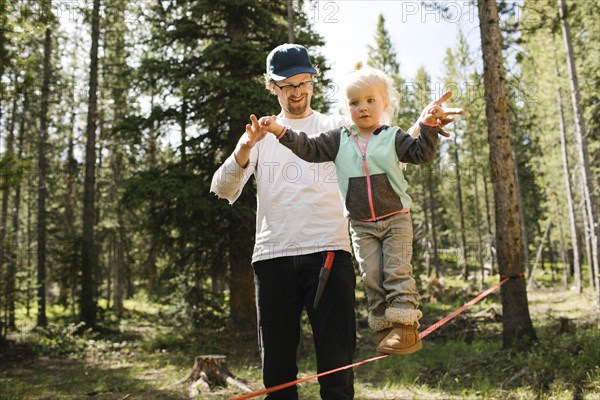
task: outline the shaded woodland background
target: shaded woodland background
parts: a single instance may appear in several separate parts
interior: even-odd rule
[[[0,343],[12,332],[55,323],[97,328],[118,325],[127,299],[136,297],[164,306],[160,317],[175,329],[204,332],[225,328],[243,335],[255,335],[254,289],[250,263],[254,230],[255,192],[250,184],[234,207],[208,193],[212,174],[234,148],[250,113],[271,114],[279,109],[276,98],[263,89],[264,57],[277,45],[291,40],[309,47],[321,71],[313,108],[324,111],[331,105],[325,89],[337,78],[328,75],[328,56],[318,51],[324,40],[315,32],[303,1],[157,1],[95,0],[90,4],[0,0],[0,204]],[[518,265],[502,265],[497,244],[498,205],[493,192],[500,190],[492,175],[507,165],[491,163],[488,128],[502,124],[485,114],[494,94],[487,93],[482,61],[486,48],[470,48],[463,32],[446,52],[443,82],[435,82],[424,67],[414,76],[401,76],[397,56],[385,28],[395,16],[381,16],[369,52],[369,63],[393,75],[403,96],[396,123],[407,130],[440,84],[458,94],[449,105],[468,110],[452,127],[453,139],[443,142],[435,162],[421,167],[409,166],[406,172],[414,200],[415,270],[418,277],[425,281],[453,276],[483,287],[487,279],[500,273],[543,269],[564,286],[580,293],[588,286],[598,289],[598,247],[600,159],[600,21],[597,1],[542,0],[498,3],[502,41],[501,59],[505,72],[507,130],[518,190],[513,194],[518,211],[519,249],[502,249],[503,255],[519,253]],[[444,15],[453,11],[442,3],[428,2]]]

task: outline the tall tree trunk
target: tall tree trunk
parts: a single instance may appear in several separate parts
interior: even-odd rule
[[[12,220],[13,226],[12,237],[9,235],[7,241],[8,225],[8,209],[10,185],[6,185],[3,189],[1,227],[2,231],[0,235],[2,238],[0,241],[0,264],[6,262],[7,268],[5,292],[6,294],[6,306],[8,317],[7,329],[16,329],[15,316],[15,294],[16,290],[15,269],[15,254],[18,250],[18,244],[15,240],[19,232],[14,229],[14,225],[15,207],[13,207],[13,216]],[[14,142],[14,138],[17,116],[18,100],[20,96],[20,92],[13,94],[12,115],[8,130],[5,155],[15,160]],[[2,276],[1,272],[3,268],[0,267],[0,277]]]
[[[482,251],[482,244],[481,225],[482,227],[480,208],[478,182],[478,176],[479,164],[477,161],[477,155],[475,150],[474,136],[469,135],[470,139],[472,152],[471,151],[472,165],[472,173],[475,207],[475,221],[477,237],[476,246],[475,245],[476,258],[479,265],[479,269],[481,273],[480,288],[483,286],[485,277],[484,272],[485,266]]]
[[[94,231],[95,203],[95,182],[96,148],[97,100],[98,76],[98,57],[100,0],[94,0],[92,15],[92,38],[90,58],[89,92],[86,137],[84,196],[81,279],[80,318],[87,326],[93,327],[96,323],[96,311],[97,307],[95,297],[96,286],[94,279],[97,261],[96,257]]]
[[[3,279],[5,274],[3,273],[5,263],[8,267],[8,261],[10,254],[13,250],[9,244],[10,238],[8,234],[8,206],[12,180],[10,178],[16,171],[11,165],[15,160],[13,147],[14,145],[14,133],[17,110],[17,105],[18,95],[13,95],[12,112],[11,118],[8,124],[7,135],[5,144],[6,148],[2,158],[9,163],[7,173],[9,179],[3,180],[4,171],[0,171],[0,184],[2,184],[2,199],[0,209],[0,287],[4,296],[0,295],[0,311],[5,310],[7,315],[10,302],[10,283],[11,279],[10,272],[7,269],[6,280]],[[10,322],[6,327],[10,328]]]
[[[114,296],[114,308],[120,318],[124,310],[124,301],[127,291],[130,273],[126,258],[127,248],[126,229],[124,216],[120,208],[117,212],[117,218],[118,226],[116,264],[117,269],[115,277]]]
[[[114,279],[113,304],[113,308],[120,319],[123,312],[123,304],[125,288],[125,265],[123,253],[123,245],[124,223],[121,210],[117,206],[117,228],[113,236],[114,248],[112,263],[112,275]],[[120,172],[123,168],[122,155],[116,145],[113,150],[111,164],[113,172],[113,176],[112,193],[113,201],[117,202],[117,188],[122,187],[122,180]]]
[[[186,100],[187,93],[183,93],[181,108],[180,120],[181,138],[181,157],[182,163],[185,169],[187,162],[187,125],[188,111],[187,98]]]
[[[43,81],[41,97],[40,126],[40,131],[38,153],[38,211],[37,242],[38,246],[37,253],[37,287],[38,305],[37,326],[47,326],[46,305],[46,199],[47,195],[46,172],[46,145],[48,134],[48,105],[50,74],[51,42],[52,31],[48,26],[45,31],[43,73]]]
[[[35,191],[33,174],[27,174],[27,208],[26,231],[26,239],[25,243],[26,247],[26,268],[27,272],[26,295],[26,315],[28,318],[31,314],[31,308],[33,288],[33,283],[34,279],[33,274],[32,246],[33,240],[33,224],[32,219],[33,221],[34,197],[33,192]],[[26,153],[31,154],[33,145],[32,144]],[[27,110],[26,105],[23,109]],[[27,93],[25,96],[27,100]]]
[[[568,270],[569,266],[564,237],[563,227],[562,226],[561,219],[559,218],[560,242],[561,253],[562,273],[561,280],[564,287],[566,290],[568,287]]]
[[[7,49],[7,38],[6,34],[8,30],[3,28],[7,26],[8,7],[7,9],[8,4],[7,0],[0,0],[0,27],[3,27],[0,30],[0,82],[2,82],[5,73],[6,65],[8,65],[9,59]],[[2,106],[3,106],[1,99],[4,99],[4,86],[0,84],[0,122],[2,119],[3,110]],[[0,129],[0,142],[2,138],[2,132]],[[0,330],[0,335],[2,333]]]
[[[254,231],[255,227],[253,223],[232,218],[229,227],[229,263],[231,271],[230,286],[231,322],[240,333],[247,334],[255,334],[256,330],[255,303],[255,292],[251,260],[255,235]],[[233,43],[238,43],[245,40],[246,32],[237,15],[237,7],[232,7],[227,22],[228,36]],[[244,132],[247,116],[237,115],[232,115],[228,135],[228,152],[233,152],[240,136]],[[256,209],[255,193],[248,186],[237,201],[238,207]],[[231,66],[232,79],[244,79],[247,73],[245,64],[241,61]]]
[[[570,177],[566,139],[562,93],[560,85],[560,76],[555,56],[555,61],[554,68],[558,83],[557,88],[557,107],[559,118],[559,131],[561,147],[562,159],[566,193],[569,216],[571,239],[571,243],[573,251],[575,282],[578,294],[582,292],[581,271],[581,266],[579,252],[579,247],[577,234],[575,213],[572,194]]]
[[[515,173],[515,161],[512,154],[508,113],[508,104],[505,83],[505,73],[503,63],[501,36],[496,0],[478,0],[479,19],[484,67],[484,79],[490,163],[494,193],[496,222],[496,236],[498,261],[501,274],[512,278],[502,286],[503,324],[503,343],[506,348],[518,343],[524,343],[527,339],[536,340],[537,336],[530,317],[525,284],[522,254],[521,221],[519,209],[518,189]]]
[[[585,199],[581,199],[583,200],[579,203],[579,211],[582,217],[583,225],[583,241],[585,249],[586,259],[588,267],[590,274],[592,278],[594,269],[593,266],[593,255],[591,245],[591,239],[589,234],[591,231],[589,215],[587,211]],[[578,182],[580,190],[580,193],[583,193],[585,184],[582,180],[580,175]],[[582,168],[579,162],[578,170]],[[590,285],[592,285],[593,279],[590,280]]]
[[[478,184],[478,178],[479,174],[477,168],[474,168],[473,173],[474,195],[475,207],[476,229],[477,235],[476,252],[476,256],[481,274],[480,283],[480,290],[483,286],[484,282],[484,270],[485,268],[482,251],[481,219]],[[475,159],[475,154],[473,154],[473,158]]]
[[[418,168],[420,179],[421,197],[423,200],[424,233],[423,238],[423,257],[426,269],[427,277],[430,278],[433,272],[431,260],[431,245],[430,236],[429,213],[429,199],[426,195],[426,191],[425,187],[426,183],[424,176],[424,169],[427,167],[423,165]]]
[[[115,244],[116,240],[115,238],[116,234],[113,232],[111,232],[108,237],[108,248],[106,252],[107,254],[106,282],[106,302],[107,300],[106,308],[107,310],[111,308],[112,290],[113,281],[112,280],[113,276],[115,260]]]
[[[529,271],[531,267],[530,262],[528,242],[528,235],[525,218],[525,212],[521,193],[519,174],[518,164],[516,161],[516,155],[512,146],[511,145],[512,153],[512,157],[515,162],[514,162],[516,186],[517,198],[519,203],[518,208],[520,215],[521,242],[522,246],[522,262],[526,271]]]
[[[535,270],[538,265],[542,259],[544,246],[547,239],[549,237],[552,224],[552,221],[549,221],[547,227],[542,236],[540,245],[538,247],[532,268],[528,272],[528,279],[527,290],[529,290],[532,284]]]
[[[96,164],[94,168],[95,181],[94,186],[94,215],[93,219],[94,235],[94,267],[92,280],[94,283],[94,301],[97,309],[97,299],[100,298],[100,286],[104,278],[106,258],[102,250],[104,243],[104,237],[99,238],[96,235],[95,227],[99,224],[102,219],[102,207],[96,205],[96,199],[101,199],[103,183],[100,177],[100,171],[104,171],[104,143],[108,141],[105,134],[105,108],[101,107],[97,107],[97,113],[96,126],[97,130],[96,141]]]
[[[75,306],[76,302],[76,292],[78,269],[77,263],[78,259],[77,255],[78,243],[75,225],[75,187],[77,179],[77,161],[74,154],[75,150],[75,123],[76,115],[73,111],[71,114],[71,129],[68,140],[67,155],[67,181],[65,209],[65,214],[64,212],[66,236],[68,240],[69,251],[68,270],[69,272],[67,282],[69,286],[70,298],[69,302],[70,304],[72,317],[76,318]],[[73,78],[73,99],[75,95],[75,78]]]
[[[437,239],[436,221],[435,204],[434,184],[433,169],[434,167],[431,163],[425,166],[427,173],[427,184],[428,196],[429,200],[428,202],[430,214],[430,229],[431,237],[433,248],[433,264],[435,269],[435,273],[436,277],[440,278],[440,267],[438,246]]]
[[[148,242],[147,272],[146,276],[147,280],[148,292],[153,295],[156,291],[157,281],[157,240],[154,233],[150,231],[150,238]],[[155,171],[158,165],[157,158],[158,147],[157,142],[157,137],[156,122],[152,121],[152,128],[150,131],[148,139],[148,161],[150,170]],[[150,107],[152,113],[154,109],[154,93],[151,94]],[[155,205],[154,200],[150,199],[150,210],[154,209]]]
[[[496,248],[495,237],[493,233],[492,225],[491,210],[489,198],[487,174],[483,172],[482,177],[484,189],[485,204],[486,208],[487,232],[487,246],[488,252],[487,256],[489,260],[490,266],[490,275],[495,275],[495,250]]]
[[[459,205],[460,231],[461,245],[461,256],[463,271],[463,279],[468,281],[469,270],[468,265],[467,254],[466,231],[464,213],[461,178],[461,168],[459,156],[457,137],[458,137],[456,128],[455,130],[454,140],[455,144],[454,154],[455,162],[455,169],[457,188],[457,193]]]
[[[13,226],[13,241],[12,248],[15,253],[9,261],[8,273],[10,282],[8,292],[11,295],[8,300],[9,304],[9,328],[16,329],[15,307],[16,305],[16,274],[18,267],[18,263],[22,261],[22,257],[24,250],[24,246],[21,242],[19,233],[20,229],[20,219],[19,219],[21,200],[21,182],[19,182],[15,189],[14,208],[12,224]],[[19,128],[18,151],[17,157],[19,161],[23,161],[23,155],[25,128],[25,112],[27,103],[26,94],[23,103],[24,107],[20,119]]]
[[[287,0],[287,8],[288,30],[288,43],[295,43],[294,26],[294,15],[293,0]]]
[[[558,0],[562,30],[567,57],[567,62],[570,78],[572,101],[575,123],[575,136],[580,164],[580,169],[585,205],[589,226],[589,232],[592,258],[590,266],[595,272],[596,283],[597,305],[598,311],[600,314],[600,264],[598,244],[598,237],[600,230],[600,223],[598,223],[598,217],[594,214],[597,210],[594,193],[594,184],[589,164],[587,145],[585,138],[585,126],[578,82],[578,77],[576,69],[573,50],[570,33],[570,26],[567,19],[565,0]]]
[[[65,240],[64,245],[68,255],[66,267],[66,271],[61,273],[58,302],[64,307],[68,309],[71,296],[72,280],[77,276],[76,271],[74,252],[74,243],[75,233],[74,218],[75,190],[77,162],[74,156],[74,136],[76,113],[71,111],[70,120],[70,129],[67,141],[67,156],[65,161],[66,183],[64,198],[64,236]],[[71,98],[75,97],[75,78],[73,75],[72,86]]]

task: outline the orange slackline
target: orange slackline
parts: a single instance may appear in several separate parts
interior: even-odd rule
[[[271,387],[244,395],[232,398],[229,400],[247,400],[262,395],[278,391],[295,385],[304,382],[341,371],[379,360],[389,357],[389,355],[382,355],[371,358],[355,363],[306,377],[290,382]],[[420,333],[419,336],[422,339],[446,323],[454,318],[468,308],[493,292],[502,285],[512,278],[511,277],[501,276],[501,281],[480,294],[476,297]],[[524,273],[520,273],[515,277],[523,277]]]

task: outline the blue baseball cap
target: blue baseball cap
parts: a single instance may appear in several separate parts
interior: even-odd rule
[[[311,63],[307,49],[301,45],[293,44],[282,44],[271,51],[266,60],[266,71],[269,78],[275,81],[283,80],[295,75],[306,73],[315,75],[318,73]]]

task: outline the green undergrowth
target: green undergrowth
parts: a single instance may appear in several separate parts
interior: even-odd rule
[[[399,390],[415,386],[433,396],[442,393],[460,398],[544,399],[563,398],[581,398],[600,395],[600,339],[597,328],[593,326],[578,326],[574,333],[557,333],[556,326],[537,326],[539,339],[528,348],[518,352],[503,349],[501,338],[475,339],[469,342],[461,338],[424,340],[423,351],[404,357],[392,356],[357,369],[357,377],[377,387],[385,387]]]
[[[505,350],[502,345],[502,309],[497,291],[424,338],[423,350],[408,356],[392,356],[354,368],[356,400],[414,399],[600,399],[600,342],[593,292],[576,293],[561,286],[540,270],[528,295],[530,311],[539,340],[527,345]],[[232,329],[208,327],[192,330],[170,323],[163,306],[153,304],[143,296],[128,302],[120,318],[108,312],[103,315],[104,323],[98,331],[85,330],[58,308],[50,310],[50,325],[42,330],[26,324],[9,336],[9,344],[0,350],[0,399],[187,399],[189,384],[182,382],[190,372],[196,355],[225,354],[230,371],[254,390],[262,390],[260,361],[255,334],[240,335]],[[479,294],[479,282],[445,278],[437,288],[434,296],[424,289],[422,331]],[[355,360],[360,361],[377,356],[372,334],[366,325],[366,300],[358,284],[357,299],[359,340]],[[306,320],[299,355],[299,378],[316,374],[310,331]],[[226,399],[243,394],[238,388],[216,388],[198,398],[210,400]],[[319,385],[315,379],[298,385],[301,399],[319,399]],[[437,283],[423,279],[422,284],[428,288]],[[496,278],[485,283],[487,288],[497,282]]]

